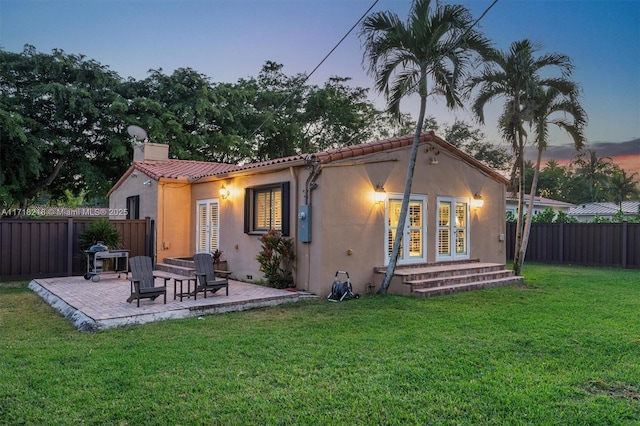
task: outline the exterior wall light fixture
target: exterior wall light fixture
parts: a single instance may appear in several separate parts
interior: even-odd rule
[[[377,183],[374,189],[375,191],[374,198],[376,203],[381,203],[385,201],[386,197],[386,192],[381,182],[380,182],[378,183]]]
[[[484,204],[484,201],[480,193],[478,192],[473,195],[473,199],[471,202],[471,206],[476,209],[482,208]]]
[[[230,190],[228,189],[223,185],[220,190],[219,192],[222,199],[226,199],[228,198],[230,194]]]

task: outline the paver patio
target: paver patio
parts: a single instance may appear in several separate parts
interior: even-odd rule
[[[300,297],[298,293],[231,280],[229,280],[229,296],[225,296],[223,291],[213,294],[208,293],[207,298],[201,293],[197,294],[197,299],[184,297],[181,302],[179,296],[174,301],[174,283],[172,278],[167,284],[167,303],[164,305],[162,296],[154,300],[146,299],[140,300],[140,307],[126,301],[130,294],[130,283],[123,275],[120,279],[116,274],[103,274],[99,282],[88,281],[81,277],[69,277],[38,279],[32,280],[28,287],[38,294],[48,303],[74,324],[80,331],[94,331],[134,324],[141,324],[155,321],[193,317],[202,315],[237,311],[270,306],[299,301]],[[158,279],[155,285],[162,285],[163,280]],[[180,291],[179,284],[176,291]]]

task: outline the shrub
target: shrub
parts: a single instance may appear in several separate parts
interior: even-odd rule
[[[293,261],[295,260],[294,245],[293,239],[283,237],[279,231],[271,230],[260,238],[262,245],[261,250],[256,258],[260,264],[260,271],[264,272],[268,281],[268,285],[275,288],[287,288],[294,287],[293,272]]]
[[[82,250],[87,250],[99,241],[101,241],[110,249],[118,249],[122,248],[122,238],[117,229],[110,223],[108,219],[100,219],[94,222],[93,222],[86,228],[82,232],[79,237]]]

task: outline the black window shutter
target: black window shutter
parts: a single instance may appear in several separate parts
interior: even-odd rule
[[[290,182],[282,182],[281,185],[282,207],[281,205],[282,213],[282,236],[290,236]]]
[[[134,198],[134,207],[135,205],[134,212],[134,219],[139,219],[140,217],[139,213],[140,205],[140,195],[136,195]]]
[[[244,211],[244,233],[250,233],[251,210],[252,206],[251,199],[251,188],[245,188]]]

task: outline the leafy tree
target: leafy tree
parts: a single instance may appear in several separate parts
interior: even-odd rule
[[[400,100],[416,92],[420,98],[420,107],[408,166],[406,182],[398,225],[402,230],[406,219],[419,140],[425,117],[428,96],[444,95],[448,107],[453,108],[462,105],[459,88],[470,64],[473,52],[483,53],[488,50],[489,43],[480,33],[472,29],[472,17],[466,8],[458,5],[444,5],[428,0],[414,0],[406,22],[402,22],[396,14],[388,11],[375,13],[367,17],[362,24],[361,35],[365,50],[365,59],[369,62],[368,71],[375,79],[376,90],[385,94],[389,111],[396,115],[400,113]],[[379,294],[385,294],[394,273],[403,233],[397,231],[394,241],[389,263]]]
[[[518,188],[518,218],[516,228],[514,263],[515,274],[520,275],[526,247],[523,201],[524,197],[524,151],[527,135],[524,124],[533,122],[541,93],[545,90],[554,89],[563,94],[567,93],[567,86],[570,82],[566,77],[570,76],[573,67],[568,56],[557,54],[547,54],[536,57],[535,54],[540,48],[527,39],[512,43],[508,52],[493,50],[486,58],[486,67],[480,75],[471,79],[470,90],[477,89],[472,109],[480,123],[484,123],[484,106],[494,100],[500,98],[504,99],[503,111],[499,119],[499,126],[502,137],[511,143],[515,159],[512,174],[513,186]],[[546,71],[549,67],[558,69],[563,77],[548,77]]]
[[[96,197],[106,193],[111,183],[123,173],[123,159],[129,157],[125,141],[116,132],[122,122],[121,107],[125,103],[115,89],[119,84],[119,76],[104,66],[81,55],[69,55],[56,48],[51,55],[38,53],[33,46],[27,45],[21,54],[0,51],[0,119],[2,123],[0,138],[2,142],[0,159],[2,163],[0,182],[3,188],[0,202],[4,205],[18,205],[25,207],[45,188],[54,198],[64,197],[64,190],[68,189],[75,194],[86,188],[88,197]]]
[[[460,149],[492,168],[499,171],[505,171],[509,168],[511,158],[507,149],[501,146],[497,146],[487,141],[484,134],[478,129],[473,129],[471,125],[461,120],[456,120],[453,124],[444,126],[442,133],[443,137],[450,143]]]
[[[541,212],[537,212],[534,216],[533,214],[532,221],[534,223],[553,223],[556,216],[556,212],[552,209],[548,207],[543,211]]]

